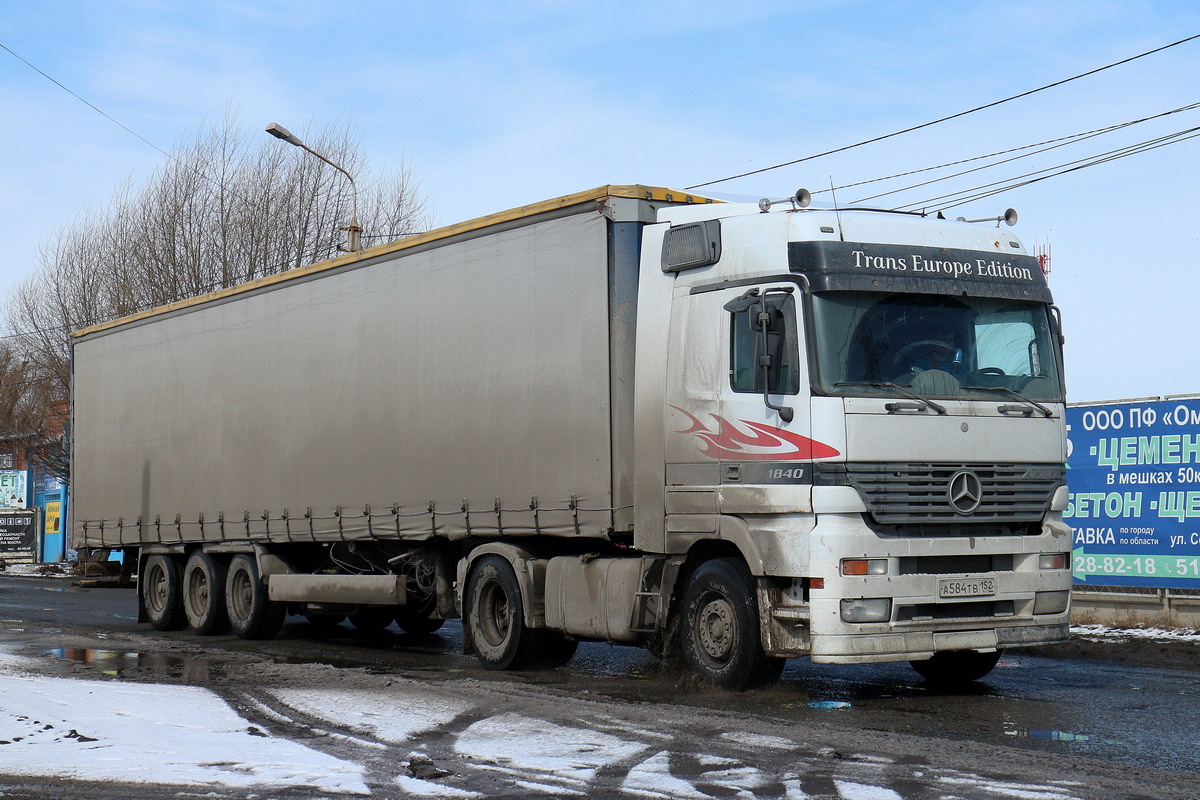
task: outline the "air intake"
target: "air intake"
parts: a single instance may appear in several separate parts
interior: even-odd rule
[[[719,260],[721,252],[721,241],[720,224],[717,219],[676,226],[669,229],[664,239],[662,262],[662,271],[669,273],[714,264]]]

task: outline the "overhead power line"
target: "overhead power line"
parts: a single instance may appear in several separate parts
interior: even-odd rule
[[[925,128],[990,108],[1072,82],[1134,61],[1200,38],[1200,33],[1174,42],[1068,78],[995,101],[917,125],[855,143],[774,165],[684,187],[687,191],[761,173],[835,154]]]
[[[1169,134],[1031,172],[916,202],[897,206],[894,210],[914,209],[935,206],[940,210],[946,210],[970,202],[1065,174],[1185,141],[1200,136],[1200,125]],[[939,201],[945,201],[950,204],[943,204]]]
[[[929,185],[987,169],[1078,143],[1139,124],[1183,112],[1200,108],[1200,101],[1154,115],[1142,118],[1018,147],[935,166],[835,187],[839,190],[874,183],[978,161],[1020,151],[1029,151],[1013,157],[992,162],[975,167],[855,200],[851,204],[861,203]],[[829,190],[813,191],[813,195]]]
[[[0,47],[18,60],[104,117],[141,141],[169,158],[178,162],[172,155],[136,132],[74,91],[24,58],[2,43],[0,43]]]

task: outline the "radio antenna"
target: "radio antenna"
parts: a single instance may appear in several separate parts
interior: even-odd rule
[[[836,191],[832,175],[829,175],[830,188],[832,196],[835,214],[838,222],[838,231],[840,241],[845,242],[845,237],[842,228],[842,223],[840,215],[840,208],[836,196]]]

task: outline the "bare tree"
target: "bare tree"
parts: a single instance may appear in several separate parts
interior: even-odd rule
[[[69,332],[109,320],[302,266],[336,255],[346,235],[339,229],[351,219],[352,187],[342,174],[298,148],[282,146],[257,130],[248,135],[227,119],[177,148],[171,158],[142,186],[126,183],[117,189],[106,209],[85,211],[43,247],[38,268],[7,298],[6,309],[10,334],[0,354],[0,381],[5,380],[5,355],[22,365],[18,381],[22,414],[34,410],[41,419],[22,418],[26,429],[48,438],[60,430],[69,396]],[[358,213],[368,245],[428,229],[432,223],[411,170],[404,165],[382,173],[372,171],[350,129],[329,127],[306,131],[306,142],[355,175],[359,186]],[[46,441],[44,467],[67,480],[66,459],[60,442]],[[4,427],[4,396],[0,395],[0,427]]]

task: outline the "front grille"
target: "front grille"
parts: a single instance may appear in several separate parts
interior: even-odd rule
[[[944,522],[880,525],[871,520],[868,514],[868,526],[879,535],[909,538],[944,537],[952,536],[961,537],[1034,536],[1042,532],[1041,522],[1009,524],[1003,523],[982,523],[960,522],[956,524],[948,524]]]
[[[935,620],[981,618],[1014,615],[1014,601],[986,601],[981,602],[929,603],[898,607],[895,621],[902,622],[930,619]]]
[[[899,557],[899,574],[904,575],[931,574],[939,575],[954,574],[974,574],[1013,571],[1013,556],[1009,554],[994,555],[925,556]]]
[[[1062,466],[1038,464],[900,463],[849,463],[845,464],[821,464],[815,479],[817,483],[851,485],[858,491],[866,504],[871,521],[879,525],[940,525],[966,527],[983,524],[1012,525],[1021,529],[1023,523],[1039,523],[1047,511],[1055,490],[1064,482]],[[970,471],[978,477],[982,487],[982,498],[978,508],[968,514],[960,514],[951,506],[948,489],[951,478],[961,471]]]

